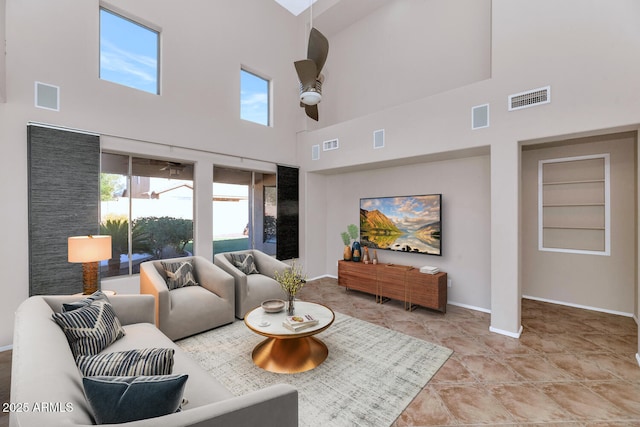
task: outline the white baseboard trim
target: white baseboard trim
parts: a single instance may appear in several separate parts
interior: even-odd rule
[[[604,309],[602,308],[583,305],[554,300],[526,295],[522,295],[522,298],[544,302],[556,304],[566,306],[583,309],[600,312],[628,317],[634,317],[634,313],[630,313],[612,310]]]
[[[640,354],[636,353],[636,359],[638,363],[639,367],[640,365]]]
[[[323,275],[317,276],[312,278],[308,278],[305,280],[309,281],[316,280],[324,278],[330,278],[337,279],[337,276],[334,276],[329,274],[325,274]]]
[[[523,328],[521,325],[517,333],[515,333],[508,331],[496,328],[490,326],[489,331],[490,329],[490,332],[496,333],[514,338],[519,339],[523,330]]]
[[[491,314],[491,310],[480,307],[470,305],[457,302],[453,301],[447,301],[447,304],[477,311]]]
[[[13,346],[11,345],[6,345],[8,346],[4,346],[0,347],[0,352],[2,352],[12,350]]]

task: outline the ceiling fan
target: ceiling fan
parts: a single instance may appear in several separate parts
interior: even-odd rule
[[[311,26],[308,44],[307,59],[296,61],[294,64],[300,83],[300,106],[304,108],[307,116],[318,121],[318,104],[322,98],[322,85],[324,78],[321,72],[327,58],[329,46],[326,37],[319,31]]]

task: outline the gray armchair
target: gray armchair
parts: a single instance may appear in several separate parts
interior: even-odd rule
[[[262,302],[269,299],[281,299],[286,300],[286,295],[279,283],[275,280],[274,275],[275,271],[282,272],[291,266],[270,256],[258,250],[246,250],[216,254],[214,257],[214,263],[228,273],[234,277],[235,289],[235,316],[242,320],[247,312],[261,305]],[[233,254],[237,255],[246,254],[252,254],[258,273],[254,274],[245,274],[233,264],[232,257]]]
[[[174,341],[181,338],[233,322],[235,302],[234,278],[203,257],[197,256],[161,260],[169,263],[189,260],[193,263],[195,279],[200,286],[187,286],[169,291],[166,281],[167,277],[160,260],[143,262],[140,267],[140,293],[155,296],[156,325],[164,334]]]

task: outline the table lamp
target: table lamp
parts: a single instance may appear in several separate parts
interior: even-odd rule
[[[73,263],[83,263],[83,294],[92,294],[98,290],[98,262],[106,259],[110,259],[112,255],[111,235],[89,235],[85,236],[74,236],[68,238],[68,262]]]

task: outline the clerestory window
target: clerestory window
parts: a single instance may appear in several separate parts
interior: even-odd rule
[[[99,78],[154,94],[159,94],[159,32],[149,27],[104,8],[100,8],[100,55]]]

